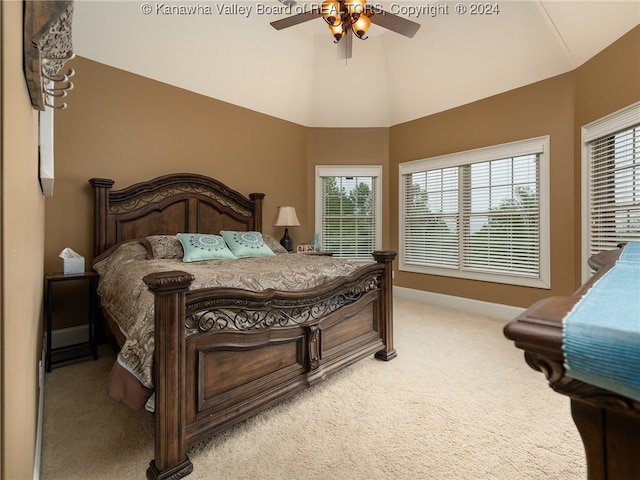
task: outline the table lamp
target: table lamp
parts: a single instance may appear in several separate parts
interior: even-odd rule
[[[280,242],[281,245],[289,252],[293,251],[293,240],[289,236],[288,227],[293,226],[299,226],[300,224],[296,214],[295,207],[289,206],[280,206],[278,208],[274,225],[280,227],[285,227],[284,235]]]

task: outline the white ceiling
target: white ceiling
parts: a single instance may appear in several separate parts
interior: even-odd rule
[[[127,71],[306,126],[323,127],[386,127],[428,115],[570,71],[584,63],[640,23],[640,0],[609,1],[555,0],[490,0],[490,5],[497,5],[500,13],[488,15],[456,14],[455,4],[471,2],[383,1],[368,2],[393,12],[398,8],[432,6],[439,13],[434,16],[402,15],[423,25],[412,40],[373,24],[365,41],[354,39],[353,57],[347,61],[336,59],[336,45],[321,17],[278,32],[269,23],[296,13],[301,8],[322,2],[298,1],[291,13],[267,14],[258,7],[283,8],[277,0],[235,1],[75,0],[73,30],[75,54]],[[199,15],[164,15],[161,9],[180,5],[194,5]],[[151,6],[151,14],[142,14],[145,3]],[[243,15],[240,8],[252,7],[250,15]]]

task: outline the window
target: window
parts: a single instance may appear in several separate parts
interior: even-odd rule
[[[548,183],[548,137],[538,138],[406,163],[400,165],[400,270],[545,288],[549,288]]]
[[[381,247],[381,166],[316,166],[316,232],[320,233],[321,249],[333,252],[334,256],[363,261],[372,260],[372,252]]]
[[[583,187],[583,217],[585,221],[583,227],[583,273],[584,281],[591,273],[586,262],[590,256],[601,251],[613,249],[622,241],[640,241],[640,102],[586,126],[582,129],[583,149],[582,155]]]

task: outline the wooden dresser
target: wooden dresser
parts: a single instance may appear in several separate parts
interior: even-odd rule
[[[533,369],[544,373],[552,389],[570,398],[572,416],[583,441],[586,455],[589,480],[621,480],[640,479],[640,402],[624,396],[566,376],[563,351],[563,319],[604,273],[613,267],[620,254],[621,249],[595,254],[588,262],[597,272],[572,295],[553,297],[539,301],[504,327],[505,336],[514,341],[515,346],[523,350],[526,362]]]

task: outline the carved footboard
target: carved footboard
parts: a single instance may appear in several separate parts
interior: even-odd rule
[[[354,274],[313,290],[294,292],[267,291],[258,292],[221,288],[188,291],[193,278],[188,274],[180,271],[154,274],[145,277],[145,282],[155,295],[155,363],[156,411],[155,455],[146,474],[151,479],[181,478],[190,473],[193,467],[186,453],[187,448],[240,421],[273,405],[353,363],[372,354],[383,360],[390,360],[397,355],[393,345],[392,294],[392,262],[396,254],[390,251],[373,252],[377,263],[361,269]]]

